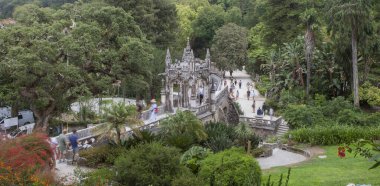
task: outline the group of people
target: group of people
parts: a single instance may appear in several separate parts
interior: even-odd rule
[[[61,134],[56,138],[53,138],[50,142],[52,148],[55,153],[58,163],[62,163],[66,161],[67,155],[66,157],[69,147],[71,146],[73,153],[72,161],[73,160],[74,161],[77,154],[78,154],[79,150],[78,143],[79,145],[79,137],[77,134],[77,133],[76,129],[72,129],[72,134],[67,137],[66,134],[67,134],[67,130],[63,130]]]

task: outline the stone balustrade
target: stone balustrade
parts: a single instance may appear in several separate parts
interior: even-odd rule
[[[272,130],[276,130],[281,123],[282,122],[282,118],[280,116],[279,118],[273,117],[272,121],[269,119],[262,117],[254,117],[240,116],[239,120],[241,121],[239,122],[244,122],[250,125],[251,127],[256,128],[266,128]]]

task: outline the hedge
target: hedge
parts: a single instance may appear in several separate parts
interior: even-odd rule
[[[324,126],[318,126],[310,128],[302,128],[288,132],[288,136],[292,140],[301,143],[308,143],[312,145],[327,145],[348,144],[354,142],[360,139],[365,139],[369,140],[376,139],[380,139],[380,127],[367,127],[349,126],[333,125],[328,127]]]

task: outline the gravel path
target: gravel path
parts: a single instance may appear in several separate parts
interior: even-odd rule
[[[75,172],[76,169],[83,173],[88,172],[94,170],[89,168],[84,167],[80,167],[73,165],[68,165],[66,162],[62,163],[58,163],[58,161],[56,161],[56,168],[55,172],[56,176],[56,180],[63,184],[64,185],[75,185],[76,182],[77,184],[79,180],[78,179],[80,175],[79,176],[78,172]]]

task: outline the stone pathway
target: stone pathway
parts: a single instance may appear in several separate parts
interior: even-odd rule
[[[56,176],[56,180],[60,182],[61,184],[66,185],[74,185],[79,182],[79,178],[81,173],[92,171],[94,169],[92,169],[85,167],[81,167],[73,165],[68,165],[66,162],[62,163],[58,163],[58,161],[56,161],[56,168],[55,172]],[[76,169],[77,171],[77,172],[75,171]]]
[[[240,79],[242,82],[242,86],[239,90],[239,85],[235,86],[234,95],[236,96],[237,91],[239,91],[239,97],[237,101],[240,105],[243,112],[244,112],[244,116],[249,117],[255,117],[257,109],[262,107],[265,101],[265,97],[261,95],[259,91],[257,90],[255,86],[255,82],[253,82],[250,75],[244,70],[241,71],[239,70],[233,72],[232,77],[237,80],[237,84],[239,84]],[[248,88],[247,86],[247,82],[254,85],[250,87],[253,88],[255,95],[254,100],[255,98],[255,110],[253,113],[252,102],[253,104],[252,96],[248,101],[247,96],[247,92]],[[231,78],[228,72],[227,72],[225,78],[227,81],[228,86],[230,87],[231,83],[230,78]],[[270,119],[269,115],[264,115],[265,120],[266,119]]]
[[[242,83],[240,90],[238,85],[235,87],[234,94],[236,97],[236,91],[239,90],[239,97],[237,101],[240,105],[243,112],[244,112],[244,116],[249,117],[255,117],[257,109],[262,107],[265,101],[265,97],[261,95],[259,91],[256,89],[255,84],[252,80],[250,75],[244,70],[240,71],[234,71],[232,75],[234,79],[237,79],[237,85],[241,79]],[[280,166],[288,165],[298,163],[307,160],[307,157],[299,154],[275,148],[271,157],[263,158],[257,158],[258,163],[262,169],[269,169],[273,167]],[[255,112],[253,112],[252,105],[253,101],[252,98],[247,99],[247,82],[253,84],[253,89],[255,93]],[[232,85],[231,84],[229,73],[226,73],[226,77],[228,86]],[[264,115],[265,120],[270,118],[268,115]]]
[[[262,170],[263,169],[269,169],[273,167],[282,166],[298,163],[303,161],[307,160],[307,157],[304,156],[299,154],[294,153],[276,148],[274,149],[273,150],[273,155],[269,157],[265,158],[258,158],[256,159],[258,162]]]

